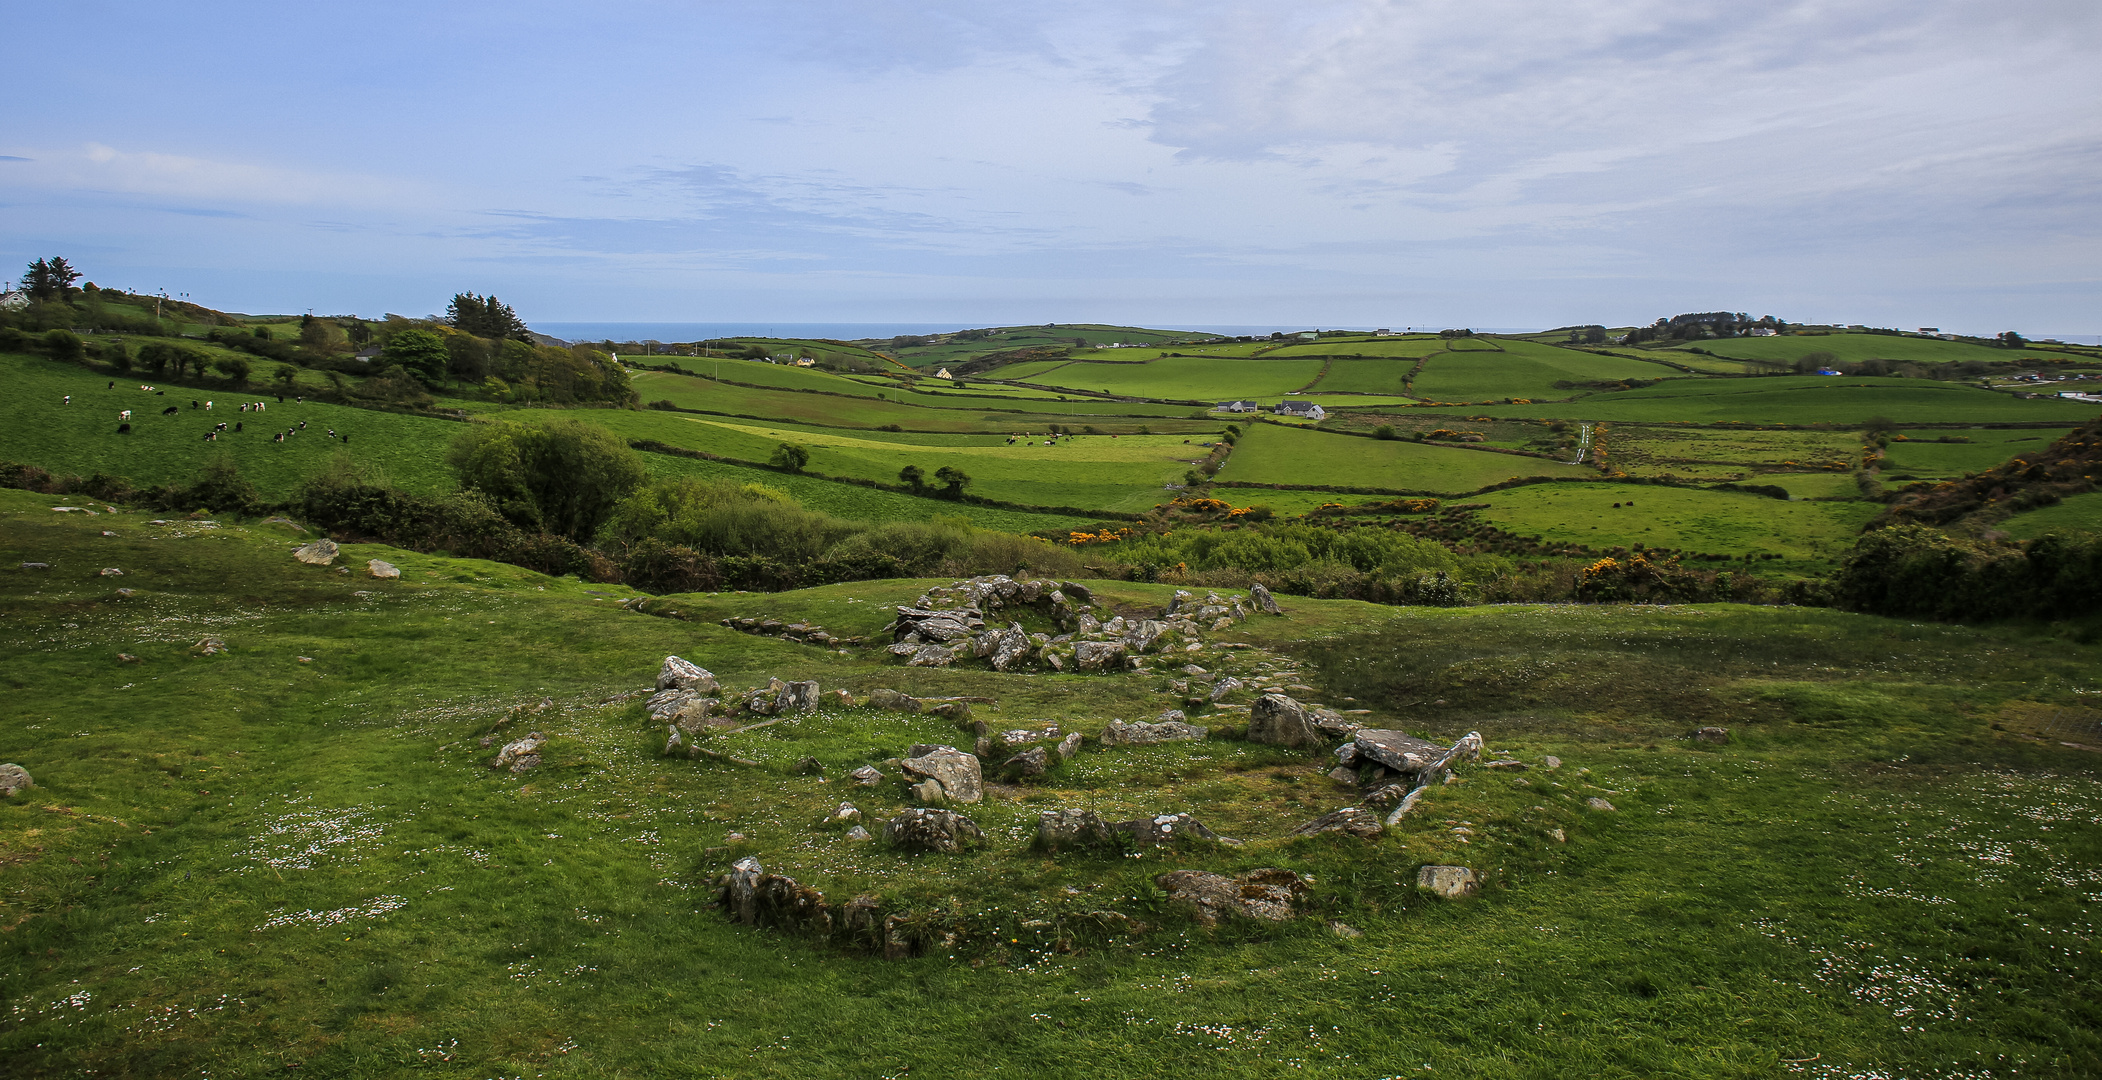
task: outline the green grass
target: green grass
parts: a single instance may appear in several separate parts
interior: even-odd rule
[[[1322,361],[1310,359],[1245,359],[1186,356],[1170,356],[1139,363],[1075,362],[1030,380],[1051,385],[1130,396],[1218,401],[1240,398],[1272,398],[1291,393],[1321,374]]]
[[[737,687],[776,675],[838,686],[997,696],[978,710],[997,727],[1054,719],[1086,732],[1174,701],[1162,678],[1052,678],[905,669],[723,630],[712,618],[774,612],[865,630],[925,583],[865,583],[777,596],[690,597],[692,621],[650,618],[615,607],[625,593],[505,567],[351,545],[346,562],[386,556],[405,571],[392,583],[295,564],[277,526],[148,527],[145,515],[53,516],[36,497],[0,491],[0,567],[43,557],[50,572],[0,571],[0,675],[10,692],[0,743],[41,785],[0,805],[0,1048],[11,1076],[110,1075],[900,1076],[1746,1077],[1814,1056],[1830,1074],[2091,1076],[2102,1065],[2085,881],[2100,857],[2095,758],[1992,729],[2027,702],[2060,709],[2094,686],[2098,649],[2001,628],[1922,626],[1826,611],[1729,607],[1391,609],[1284,597],[1289,618],[1249,622],[1246,634],[1334,703],[1354,696],[1381,722],[1446,737],[1471,729],[1533,766],[1524,774],[1467,767],[1380,841],[1282,840],[1285,829],[1351,798],[1320,775],[1325,759],[1229,740],[1084,754],[1063,771],[970,809],[994,839],[983,853],[915,858],[846,842],[813,822],[845,796],[879,817],[902,806],[897,794],[794,774],[805,753],[831,772],[954,734],[923,718],[833,709],[731,740],[758,768],[658,758],[661,735],[606,695],[645,684],[666,652],[699,660]],[[841,899],[864,890],[908,911],[948,910],[975,933],[950,954],[887,962],[731,924],[707,903],[712,880],[743,853]],[[1027,854],[1017,833],[1041,809],[1071,804],[1122,814],[1186,810],[1247,838],[1247,848],[1101,857]],[[1159,871],[1265,866],[1312,874],[1311,916],[1288,924],[1195,928],[1148,889]],[[543,767],[521,778],[484,769],[478,739],[509,706],[549,707],[516,723],[551,735]],[[1425,862],[1463,863],[1490,875],[1479,900],[1436,903],[1408,886]],[[1060,952],[1053,932],[1106,909],[1148,925],[1136,939],[1098,934]],[[1159,604],[1168,587],[1105,583],[1105,604]],[[1709,722],[1732,729],[1730,746],[1699,748],[1682,734]],[[138,595],[121,600],[96,570],[113,564]],[[210,632],[232,651],[198,657],[189,645]]]
[[[891,424],[918,431],[1002,433],[1019,430],[1043,430],[1050,424],[1095,425],[1106,431],[1133,431],[1144,425],[1163,431],[1196,430],[1185,420],[1161,417],[1162,412],[1186,417],[1188,410],[1183,408],[1078,400],[1068,403],[1040,399],[1003,401],[981,395],[944,398],[933,394],[878,389],[881,399],[742,387],[671,373],[635,372],[632,381],[644,402],[671,400],[677,407],[736,416],[774,418],[787,421],[845,427],[878,427]]]
[[[1635,390],[1590,395],[1570,402],[1515,406],[1489,405],[1472,407],[1483,414],[1585,420],[1769,424],[1861,424],[1878,415],[1901,423],[2079,422],[2095,415],[2094,405],[2052,398],[2026,400],[1961,384],[1893,378],[1783,376],[1749,379],[1680,378]]]
[[[1709,554],[1773,553],[1784,557],[1784,568],[1798,570],[1822,568],[1851,546],[1860,527],[1880,509],[1875,504],[1784,501],[1758,495],[1635,484],[1591,483],[1537,485],[1490,493],[1473,500],[1489,504],[1480,514],[1485,520],[1509,532],[1598,548],[1637,544]]]
[[[810,448],[809,471],[828,476],[857,477],[895,484],[903,466],[918,464],[932,483],[937,469],[954,466],[973,478],[969,491],[986,497],[1036,506],[1062,506],[1125,512],[1147,510],[1164,499],[1163,484],[1176,481],[1209,451],[1186,440],[1203,441],[1203,436],[1159,435],[1085,436],[1044,447],[1041,437],[1008,445],[1006,436],[917,436],[910,433],[861,432],[653,412],[617,412],[594,416],[595,421],[630,439],[651,439],[747,461],[767,461],[781,442],[793,442]]]
[[[1815,499],[1832,498],[1853,499],[1858,497],[1859,489],[1853,474],[1848,472],[1803,474],[1768,474],[1751,478],[1746,482],[1783,487],[1794,499]]]
[[[2030,539],[2051,533],[2088,532],[2102,533],[2102,492],[2090,492],[2067,497],[2058,504],[2029,511],[2013,516],[2000,525],[1999,529],[2018,539]]]
[[[1517,476],[1596,476],[1595,470],[1542,459],[1402,441],[1383,441],[1261,423],[1248,428],[1216,479],[1252,483],[1278,483],[1456,493],[1473,490]]]
[[[1264,356],[1277,358],[1326,357],[1416,358],[1445,352],[1451,343],[1432,335],[1388,338],[1338,339],[1277,346],[1264,351]]]
[[[1917,430],[1903,432],[1908,438],[1904,440],[1893,440],[1886,449],[1885,474],[1910,474],[1925,478],[1949,478],[1986,470],[2026,451],[2033,453],[2041,450],[2066,433],[2064,429],[1968,429],[1959,431]],[[1969,441],[1944,443],[1936,440],[1944,436],[1952,436]]]
[[[1578,392],[1554,387],[1556,382],[1580,382],[1659,378],[1673,373],[1660,365],[1515,340],[1495,339],[1499,351],[1486,351],[1487,340],[1465,339],[1475,345],[1474,351],[1459,350],[1432,358],[1415,380],[1416,395],[1435,401],[1487,400],[1516,397],[1538,399],[1563,398]]]
[[[1874,335],[1856,332],[1811,336],[1785,335],[1761,338],[1732,338],[1692,343],[1669,351],[1673,360],[1689,362],[1676,354],[1687,348],[1700,348],[1718,356],[1790,364],[1809,353],[1825,352],[1844,362],[1859,362],[1871,359],[1899,360],[1926,363],[1965,361],[2003,362],[2033,355],[2019,350],[2008,350],[1932,338]]]

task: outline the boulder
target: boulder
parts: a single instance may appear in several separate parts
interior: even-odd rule
[[[1544,760],[1547,768],[1551,770],[1561,768],[1562,762],[1559,757],[1552,755],[1547,755]]]
[[[792,767],[792,771],[798,775],[814,775],[822,777],[824,769],[822,762],[813,756],[805,755],[798,758]]]
[[[916,698],[890,688],[879,688],[871,692],[868,704],[872,708],[910,713],[919,713],[923,711],[923,703]]]
[[[1121,636],[1123,641],[1133,653],[1145,653],[1155,651],[1162,646],[1164,640],[1171,630],[1170,624],[1155,620],[1137,620],[1126,625]]]
[[[312,565],[329,566],[339,554],[339,548],[333,541],[326,539],[319,539],[297,548],[291,554],[300,561]]]
[[[1234,877],[1202,871],[1178,870],[1160,875],[1155,882],[1172,901],[1192,908],[1195,918],[1201,925],[1215,926],[1224,918],[1241,917],[1283,922],[1295,916],[1294,903],[1308,888],[1307,883],[1294,872],[1277,868],[1263,868]]]
[[[950,665],[956,657],[951,649],[938,645],[923,645],[914,650],[907,661],[908,666],[931,667],[945,667]]]
[[[122,576],[123,572],[121,569],[112,567],[103,569],[99,572],[100,576]]]
[[[836,825],[857,823],[862,820],[862,811],[852,803],[843,801],[828,819],[828,823]]]
[[[979,802],[983,796],[981,765],[977,756],[947,746],[923,747],[915,746],[915,753],[900,764],[908,774],[936,781],[945,800],[967,804]]]
[[[921,807],[908,809],[888,821],[882,830],[886,842],[907,850],[955,853],[984,841],[984,833],[971,819],[955,812]]]
[[[880,783],[884,773],[872,766],[864,766],[849,772],[848,777],[858,786],[874,786]]]
[[[1129,648],[1122,642],[1083,641],[1077,644],[1074,652],[1077,668],[1081,671],[1122,671],[1130,665]]]
[[[1223,839],[1186,812],[1113,823],[1109,826],[1112,830],[1125,836],[1136,846],[1153,846],[1188,840],[1202,840],[1217,841]]]
[[[1393,729],[1360,729],[1349,746],[1357,762],[1371,761],[1403,775],[1415,775],[1424,771],[1445,754],[1447,748]],[[1344,756],[1339,752],[1339,761]]]
[[[1083,736],[1076,731],[1065,736],[1054,749],[1061,761],[1070,761],[1077,753],[1083,742]]]
[[[667,727],[668,736],[663,755],[669,757],[677,757],[690,756],[679,729],[675,726]]]
[[[398,579],[401,575],[399,568],[392,564],[378,559],[369,559],[368,564],[368,572],[371,577],[378,579]]]
[[[844,835],[844,839],[855,842],[870,841],[873,837],[863,825],[856,824],[849,828]]]
[[[1281,615],[1281,610],[1268,589],[1258,582],[1250,587],[1250,600],[1256,609],[1268,614]]]
[[[1127,723],[1114,718],[1101,733],[1100,740],[1103,746],[1130,745],[1148,745],[1176,741],[1202,741],[1208,737],[1209,728],[1181,722],[1148,723],[1142,722]]]
[[[1726,744],[1730,741],[1730,734],[1727,729],[1715,726],[1704,726],[1695,731],[1692,736],[1695,741],[1717,745]]]
[[[1007,671],[1028,659],[1034,645],[1019,623],[1014,623],[1006,630],[991,634],[991,650],[989,654],[994,668],[999,671]]]
[[[547,741],[541,732],[531,732],[523,738],[506,744],[489,763],[491,769],[507,769],[515,774],[521,774],[539,765],[542,761],[540,751]]]
[[[1590,809],[1595,811],[1608,812],[1616,811],[1616,807],[1606,799],[1598,797],[1588,797],[1585,805]]]
[[[718,683],[712,673],[677,656],[666,656],[662,664],[655,685],[658,690],[683,690],[709,696],[719,691]]]
[[[1314,723],[1307,709],[1295,700],[1282,694],[1270,693],[1258,698],[1251,710],[1248,737],[1250,741],[1290,747],[1324,746],[1329,739]]]
[[[1061,580],[1058,584],[1058,589],[1079,605],[1088,605],[1093,603],[1092,590],[1085,586],[1069,581]]]
[[[1416,883],[1417,887],[1449,900],[1463,899],[1478,894],[1483,877],[1476,871],[1465,867],[1441,865],[1426,865],[1419,868]]]
[[[931,777],[908,785],[908,796],[914,801],[924,804],[941,804],[948,801],[946,793],[939,782]]]
[[[1180,709],[1168,709],[1159,714],[1156,718],[1156,722],[1165,723],[1183,723],[1187,722],[1187,715]]]
[[[35,785],[28,771],[20,765],[13,763],[0,764],[0,797],[10,797],[19,792],[33,788]]]
[[[819,684],[815,680],[788,682],[781,687],[775,699],[774,712],[778,714],[814,711],[819,703]]]
[[[1243,684],[1239,679],[1229,676],[1216,680],[1212,685],[1208,695],[1210,701],[1216,703],[1235,691],[1241,688]]]
[[[748,857],[737,862],[728,876],[726,903],[732,918],[746,925],[828,933],[834,922],[832,910],[818,890],[800,884],[785,876],[765,873],[756,859]]]
[[[923,703],[923,712],[939,718],[959,728],[970,727],[974,718],[968,703],[961,701],[941,701],[930,704]]]
[[[1377,838],[1383,831],[1379,815],[1373,811],[1361,806],[1350,806],[1324,815],[1293,830],[1290,836],[1310,836],[1324,833],[1341,831],[1365,839]]]
[[[1114,836],[1110,825],[1093,811],[1077,809],[1040,812],[1035,844],[1040,848],[1053,851],[1071,848],[1096,848],[1114,846]]]
[[[1050,767],[1050,755],[1043,747],[1037,746],[1016,754],[1003,763],[1001,770],[1011,776],[1026,778],[1042,776]]]

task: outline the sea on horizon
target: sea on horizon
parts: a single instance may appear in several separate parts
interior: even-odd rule
[[[737,337],[755,337],[846,340],[886,339],[898,336],[938,334],[982,327],[963,323],[819,323],[585,322],[551,322],[532,325],[534,331],[571,342],[611,341],[618,342],[688,342]],[[1206,325],[1172,324],[1146,327],[1152,329],[1236,336],[1265,336],[1274,332],[1292,333],[1313,330],[1374,330],[1373,326],[1301,325]],[[1488,333],[1530,333],[1536,330],[1513,328],[1475,328]],[[1417,333],[1431,328],[1415,327]]]

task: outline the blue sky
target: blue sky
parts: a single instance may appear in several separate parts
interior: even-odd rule
[[[1546,326],[1724,308],[1798,319],[2038,333],[2102,333],[2102,65],[2093,58],[2102,5],[2080,2],[1585,0],[920,2],[145,4],[85,2],[10,7],[9,92],[0,123],[0,259],[64,253],[103,285],[181,291],[230,310],[427,314],[458,290],[494,291],[535,321],[616,320]]]

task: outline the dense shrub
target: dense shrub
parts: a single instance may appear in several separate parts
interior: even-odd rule
[[[2084,533],[2071,538],[2054,535],[2019,543],[1959,539],[1924,526],[1905,524],[1875,530],[1862,537],[1832,580],[1832,597],[1837,606],[1874,614],[1956,621],[2014,618],[2055,619],[2089,615],[2102,609],[2102,537]]]
[[[527,532],[553,532],[579,543],[591,541],[622,499],[641,486],[646,478],[640,459],[616,436],[602,428],[568,420],[531,424],[504,421],[471,427],[455,439],[447,457],[463,488],[486,494],[506,519]]]

